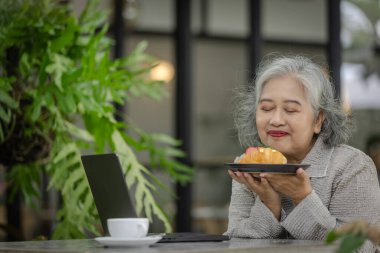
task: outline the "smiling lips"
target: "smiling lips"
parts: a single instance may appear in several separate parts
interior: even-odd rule
[[[284,131],[271,130],[267,132],[270,136],[275,137],[283,137],[287,135],[288,135],[288,133]]]

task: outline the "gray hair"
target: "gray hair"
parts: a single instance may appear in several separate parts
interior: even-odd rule
[[[319,66],[306,57],[300,56],[295,56],[291,57],[280,57],[262,62],[259,67],[253,84],[243,87],[238,90],[234,99],[234,105],[233,114],[235,126],[237,130],[240,143],[243,147],[254,146],[258,144],[259,138],[256,126],[256,110],[261,93],[266,83],[273,78],[290,75],[296,78],[305,89],[309,101],[314,111],[316,118],[320,111],[324,112],[324,120],[320,135],[325,144],[331,146],[335,146],[348,141],[351,133],[351,119],[343,110],[340,101],[334,97],[335,91],[327,73]]]

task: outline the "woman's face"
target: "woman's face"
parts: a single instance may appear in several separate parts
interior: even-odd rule
[[[303,87],[293,76],[284,76],[269,80],[264,87],[262,91],[256,113],[256,120],[259,137],[263,143],[280,151],[287,157],[289,163],[300,163],[305,157],[310,150],[313,144],[313,136],[320,132],[323,119],[323,113],[319,113],[318,117],[315,118],[314,112]]]

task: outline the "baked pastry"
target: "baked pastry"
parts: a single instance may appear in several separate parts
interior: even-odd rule
[[[272,164],[286,164],[287,160],[285,156],[280,152],[274,149],[267,147],[268,148],[260,147],[248,147],[246,151],[241,158],[238,163],[251,163]]]

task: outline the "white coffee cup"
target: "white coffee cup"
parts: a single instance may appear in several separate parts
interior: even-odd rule
[[[149,226],[149,222],[148,218],[109,218],[111,219],[107,219],[107,223],[109,234],[110,232],[111,237],[116,238],[142,238],[146,236],[148,232]]]

